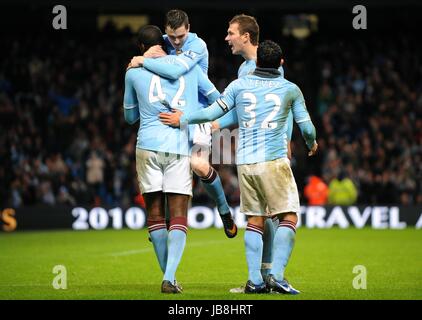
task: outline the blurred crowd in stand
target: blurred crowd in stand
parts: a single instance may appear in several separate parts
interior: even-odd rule
[[[125,67],[130,57],[136,53],[132,35],[126,31],[108,30],[78,39],[52,38],[45,35],[3,38],[0,65],[0,205],[17,207],[42,203],[48,204],[89,205],[142,205],[137,184],[135,165],[135,150],[137,126],[129,126],[123,119],[122,99]],[[303,204],[396,204],[409,205],[422,204],[422,52],[420,39],[404,36],[361,39],[344,42],[331,39],[320,39],[312,44],[304,42],[300,45],[312,59],[302,60],[299,55],[295,55],[295,41],[286,41],[291,56],[286,58],[286,78],[298,83],[304,92],[309,110],[316,126],[320,152],[314,159],[308,159],[297,125],[294,130],[292,145],[293,157],[291,162]],[[241,60],[231,55],[220,38],[206,39],[210,53],[210,78],[221,92],[235,77]],[[235,166],[233,161],[230,165],[217,165],[229,203],[233,206],[239,205],[239,191]],[[195,176],[193,204],[213,205],[207,196],[201,182]]]

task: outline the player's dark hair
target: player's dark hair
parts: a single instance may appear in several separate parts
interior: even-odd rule
[[[254,45],[258,45],[259,41],[259,26],[255,18],[251,16],[243,14],[239,14],[232,18],[229,24],[237,23],[239,27],[239,31],[241,35],[246,34],[244,33],[249,33],[250,40],[253,46]]]
[[[165,27],[168,27],[173,30],[177,29],[182,26],[185,26],[187,29],[189,25],[189,19],[187,13],[182,10],[176,9],[174,9],[167,12],[166,17]]]
[[[163,37],[163,35],[161,31],[158,26],[152,25],[147,25],[143,27],[139,30],[138,37],[138,44],[140,45],[144,52],[148,50],[151,47],[155,45],[160,45],[164,48],[165,43]]]
[[[265,40],[259,44],[257,51],[257,67],[266,68],[279,68],[281,62],[282,54],[282,50],[278,44],[270,40]]]

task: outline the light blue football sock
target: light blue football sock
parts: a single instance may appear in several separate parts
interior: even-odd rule
[[[284,272],[289,260],[292,251],[294,246],[295,240],[295,229],[294,225],[287,226],[281,221],[279,226],[275,234],[273,248],[273,262],[271,272],[274,276],[276,280],[280,281],[284,279]]]
[[[224,190],[222,185],[221,180],[217,172],[211,166],[210,170],[210,174],[205,178],[201,178],[204,187],[208,194],[213,200],[216,204],[220,215],[230,214],[230,209],[225,196]]]
[[[163,228],[150,232],[150,237],[153,244],[154,250],[158,260],[161,269],[163,273],[163,275],[166,269],[167,259],[167,248],[168,232],[166,228]]]
[[[170,230],[168,234],[168,253],[166,269],[164,275],[163,280],[167,280],[174,284],[176,271],[178,267],[182,257],[184,250],[186,242],[186,232],[176,229],[172,229],[170,226]]]
[[[263,236],[263,249],[261,269],[261,273],[263,277],[263,278],[269,274],[270,274],[272,265],[273,257],[273,245],[275,233],[276,230],[275,230],[273,222],[271,218],[267,218],[265,221],[264,231]]]
[[[261,264],[263,247],[262,234],[262,230],[255,226],[248,223],[244,236],[246,257],[248,269],[248,278],[253,284],[258,285],[263,283],[263,280],[260,269],[261,269]]]

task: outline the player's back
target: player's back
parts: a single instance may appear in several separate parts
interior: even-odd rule
[[[287,156],[287,120],[292,101],[297,93],[298,87],[294,84],[280,76],[272,78],[262,77],[253,74],[240,78],[232,83],[236,88],[236,111],[238,116],[239,126],[239,137],[237,157],[237,164],[243,164],[254,163],[268,161]]]
[[[190,108],[198,108],[198,72],[203,72],[195,67],[177,80],[170,80],[159,76],[143,68],[134,68],[129,70],[127,76],[132,77],[132,82],[137,96],[140,118],[140,124],[137,141],[137,147],[142,149],[172,153],[185,155],[189,155],[188,136],[187,130],[170,127],[161,123],[158,116],[160,112],[169,112],[170,108],[176,108],[188,112]],[[172,63],[174,56],[168,56],[161,58],[165,63]]]

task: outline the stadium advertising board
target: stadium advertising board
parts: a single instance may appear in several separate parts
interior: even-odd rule
[[[16,208],[5,208],[1,210],[0,219],[0,230],[7,232],[18,230],[67,229],[80,230],[101,230],[109,228],[116,229],[128,228],[133,230],[144,228],[146,224],[145,209],[138,207],[131,207],[127,208],[113,207],[109,208],[101,207],[87,208],[83,207],[51,206],[39,205],[39,206]],[[361,228],[366,226],[375,229],[403,229],[408,227],[422,229],[422,207],[376,206],[351,206],[347,207],[333,206],[302,206],[297,227],[316,228],[348,228],[352,227]],[[216,209],[203,206],[195,206],[189,209],[188,218],[189,227],[195,229],[204,229],[212,227],[222,228],[222,224]],[[246,228],[246,218],[240,211],[238,206],[232,212],[239,228]]]

